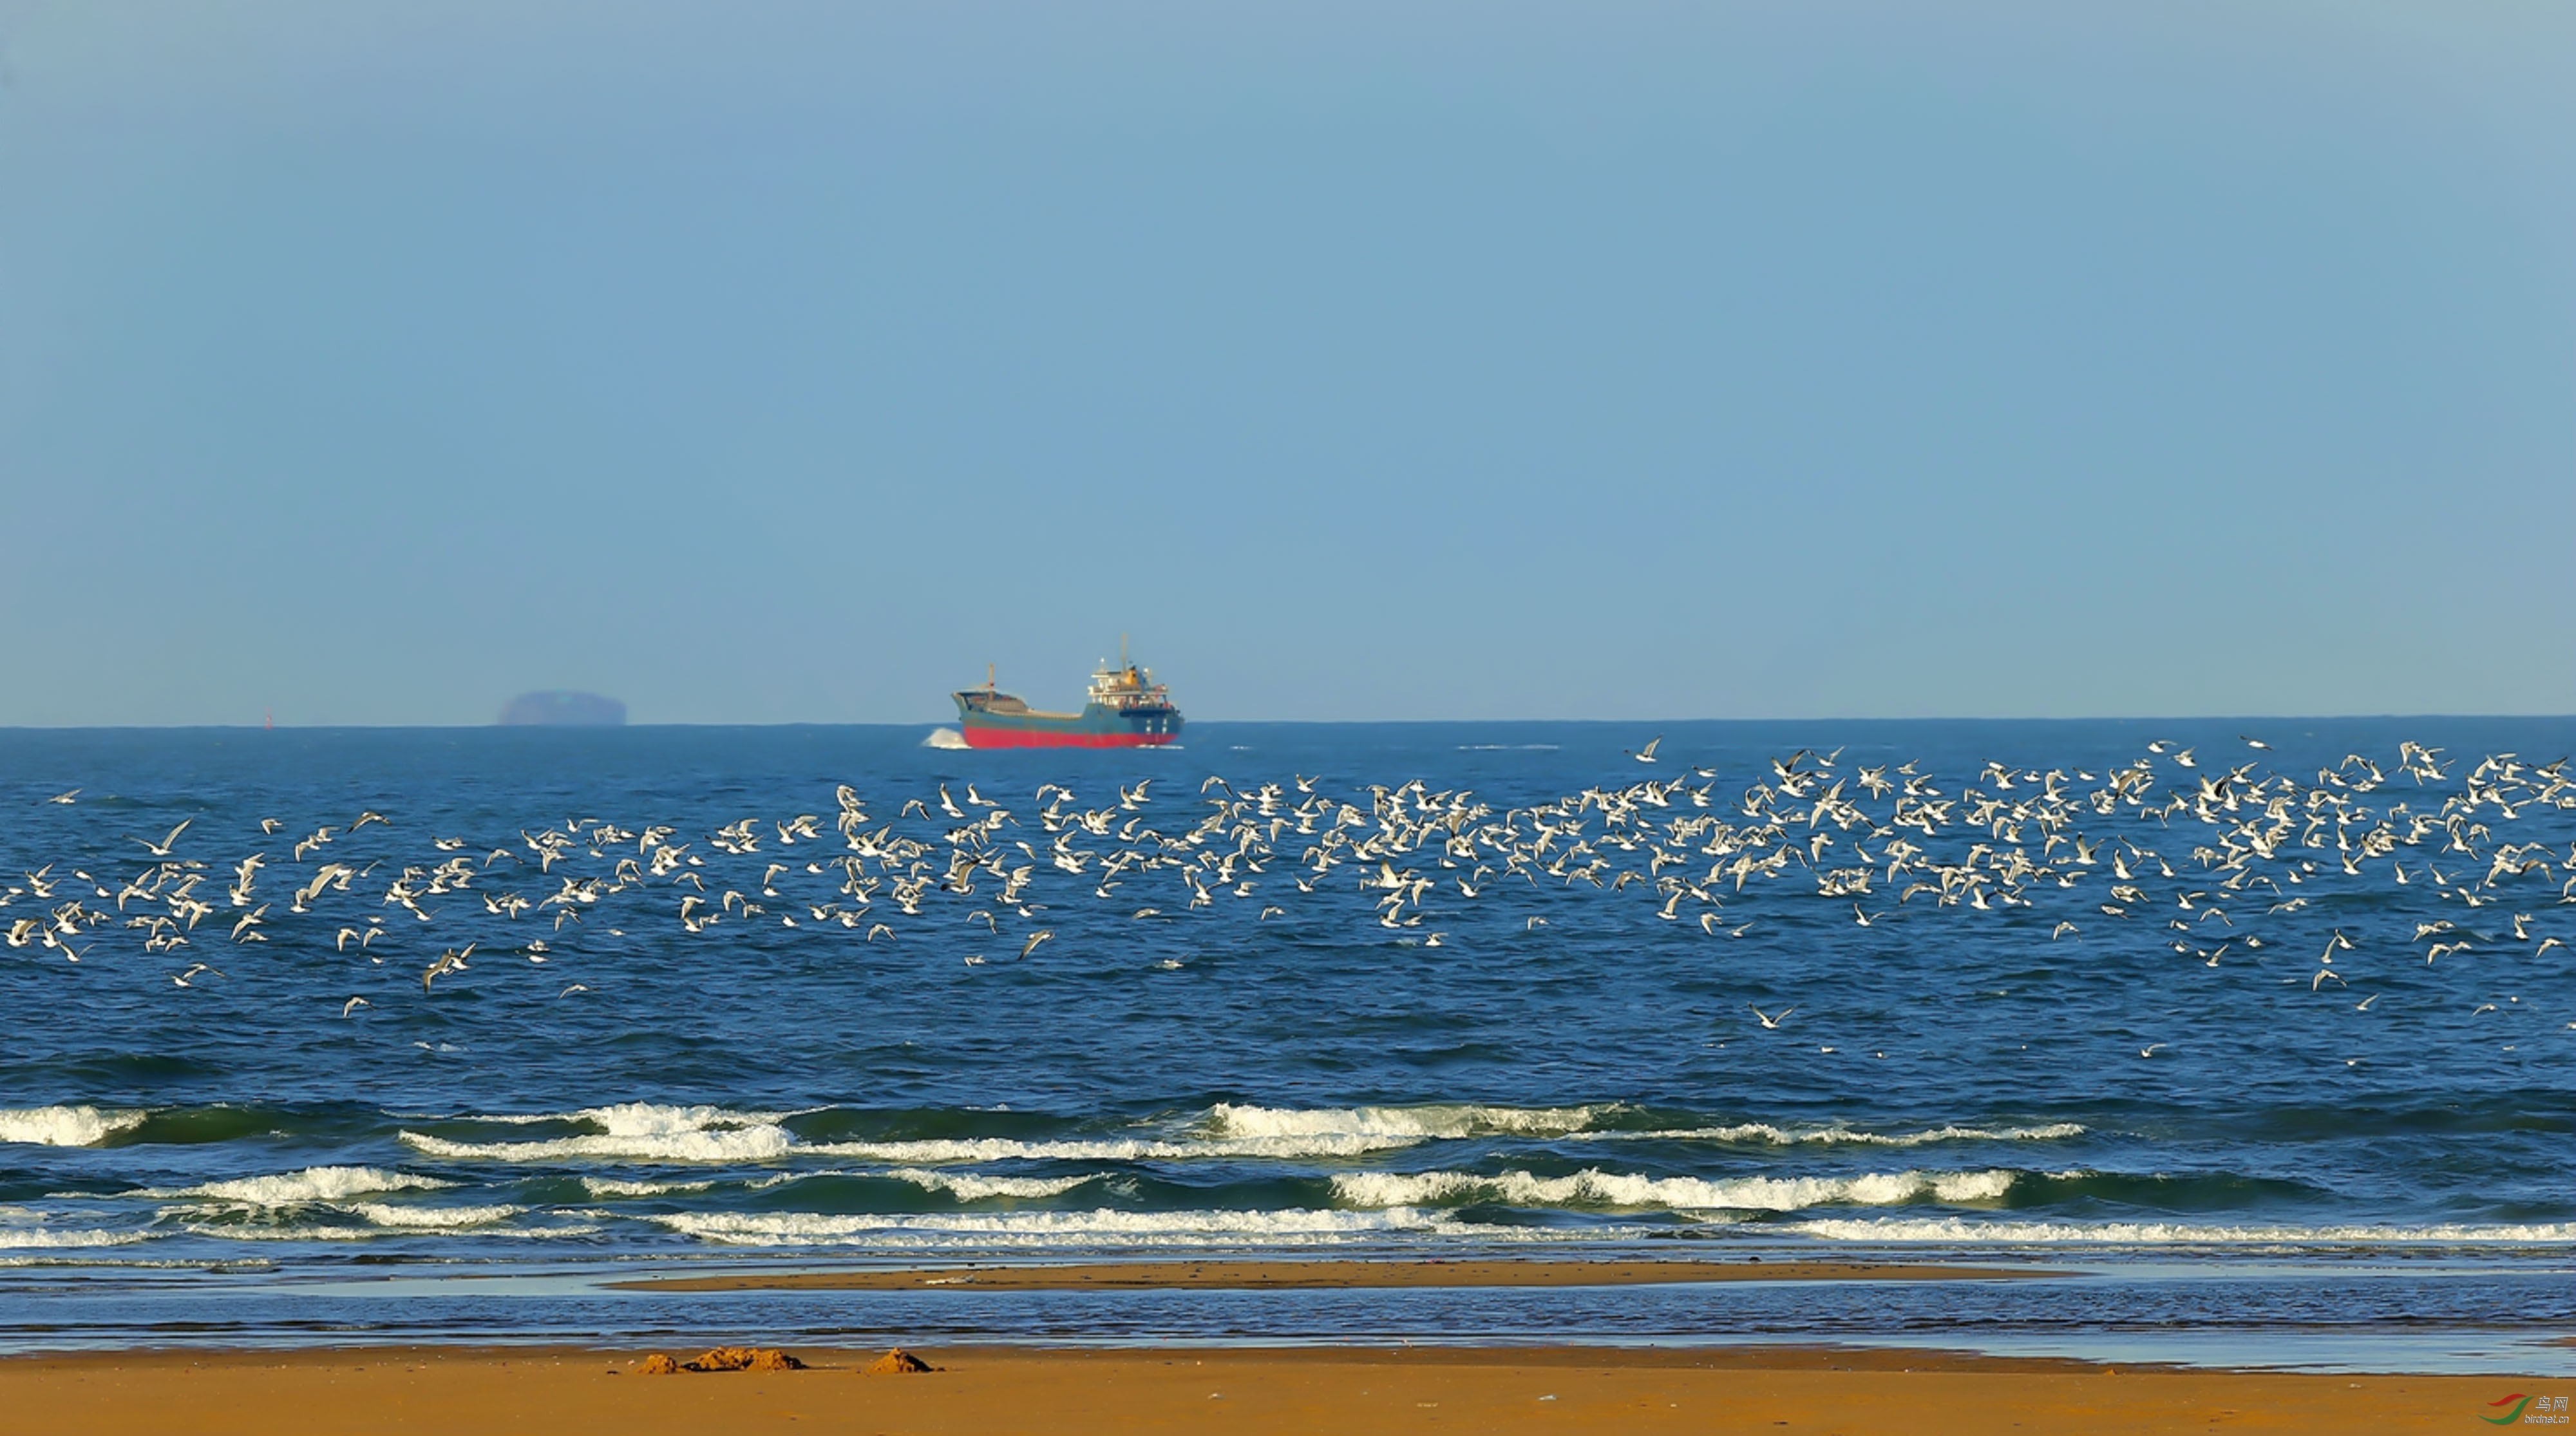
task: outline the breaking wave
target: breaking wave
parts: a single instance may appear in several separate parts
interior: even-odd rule
[[[783,1155],[795,1144],[773,1113],[742,1113],[714,1107],[632,1103],[584,1109],[568,1115],[481,1119],[526,1124],[554,1121],[591,1127],[594,1131],[548,1139],[494,1142],[461,1141],[404,1129],[398,1139],[426,1154],[443,1158],[533,1162],[584,1160],[714,1163],[770,1160]]]
[[[520,1214],[525,1208],[513,1205],[489,1205],[458,1207],[439,1207],[360,1202],[349,1209],[376,1226],[411,1231],[449,1231],[494,1224]]]
[[[127,1245],[144,1240],[147,1234],[138,1232],[118,1232],[90,1229],[58,1230],[39,1228],[0,1227],[0,1249],[18,1250],[39,1249],[76,1249]]]
[[[97,1146],[113,1136],[141,1125],[147,1114],[135,1111],[105,1111],[90,1105],[54,1106],[0,1110],[0,1143],[11,1143],[73,1147]]]
[[[974,1138],[841,1142],[799,1147],[799,1151],[893,1163],[962,1164],[1017,1160],[1104,1161],[1224,1158],[1276,1159],[1355,1156],[1414,1145],[1421,1137],[1401,1134],[1332,1133],[1328,1134],[1177,1140],[1162,1138],[1074,1138],[1054,1140]]]
[[[47,1226],[43,1214],[16,1207],[0,1207],[0,1250],[55,1250],[121,1246],[145,1240],[148,1234],[138,1231],[114,1231],[95,1229],[66,1229]]]
[[[1749,1123],[1718,1127],[1638,1132],[1610,1132],[1590,1134],[1606,1140],[1698,1140],[1779,1145],[1815,1144],[1908,1147],[1954,1141],[2049,1141],[2084,1135],[2088,1129],[2080,1124],[2063,1122],[2027,1127],[1972,1127],[1952,1125],[1918,1131],[1882,1134],[1841,1127],[1787,1128],[1765,1123]]]
[[[501,1218],[484,1216],[491,1208],[419,1209],[424,1215],[421,1219],[376,1223],[372,1208],[352,1209],[367,1225],[229,1225],[190,1222],[183,1229],[194,1235],[231,1241],[361,1243],[391,1238],[452,1235],[520,1240],[585,1237],[599,1233],[603,1228],[593,1224],[517,1227],[495,1226]]]
[[[1338,1109],[1281,1109],[1220,1103],[1211,1108],[1206,1126],[1219,1137],[1249,1138],[1358,1136],[1407,1142],[1431,1138],[1454,1139],[1480,1135],[1552,1135],[1579,1132],[1616,1108],[1590,1105],[1558,1108],[1521,1108],[1462,1104]]]
[[[962,1202],[992,1198],[1041,1199],[1057,1196],[1097,1179],[1101,1174],[1092,1173],[1060,1178],[1004,1177],[912,1170],[896,1170],[882,1175],[910,1182],[929,1190],[944,1191]]]
[[[908,1248],[931,1246],[1187,1246],[1233,1244],[1306,1245],[1365,1241],[1402,1233],[1470,1234],[1508,1239],[1521,1234],[1508,1229],[1454,1223],[1422,1211],[1400,1208],[1367,1212],[1313,1210],[1135,1212],[1115,1210],[1003,1213],[960,1213],[935,1216],[834,1215],[817,1213],[681,1213],[654,1216],[651,1220],[698,1239],[728,1245],[761,1246],[839,1245]]]
[[[1589,1169],[1563,1177],[1541,1177],[1522,1170],[1489,1175],[1461,1172],[1340,1174],[1332,1179],[1336,1198],[1352,1206],[1397,1208],[1495,1203],[1527,1207],[1604,1208],[1643,1210],[1743,1210],[1785,1212],[1835,1204],[1898,1205],[1921,1202],[1970,1203],[2000,1200],[2016,1181],[2017,1173],[2000,1170],[1958,1173],[1907,1172],[1840,1177],[1702,1179],[1687,1177],[1657,1177]]]
[[[144,1189],[129,1195],[163,1199],[201,1199],[272,1208],[345,1200],[351,1197],[409,1190],[433,1190],[455,1185],[439,1179],[371,1167],[329,1166],[282,1174],[212,1182],[181,1189]]]
[[[608,1198],[698,1194],[710,1190],[715,1184],[709,1181],[639,1181],[584,1176],[581,1180],[583,1186],[594,1197]]]
[[[2085,1223],[2033,1221],[1981,1221],[1956,1218],[1816,1219],[1790,1225],[1784,1229],[1831,1240],[1968,1245],[2060,1244],[2137,1245],[2550,1245],[2576,1242],[2576,1223],[2286,1226],[2134,1222]]]

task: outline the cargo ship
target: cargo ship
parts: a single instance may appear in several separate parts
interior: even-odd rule
[[[1105,663],[1093,674],[1084,707],[1078,714],[1035,711],[1018,697],[999,691],[990,668],[986,686],[953,693],[965,743],[969,748],[1084,747],[1158,747],[1175,742],[1183,725],[1182,715],[1171,703],[1166,685],[1155,682],[1150,671],[1128,661],[1122,639],[1121,659],[1115,667]]]

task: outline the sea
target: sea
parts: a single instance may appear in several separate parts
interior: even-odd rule
[[[2576,1011],[2576,721],[2560,717],[2117,721],[1195,724],[1168,750],[966,752],[923,726],[0,731],[0,1349],[426,1341],[1837,1343],[2304,1369],[2575,1371]],[[2041,1279],[1390,1291],[636,1291],[637,1277],[1226,1255],[1916,1261],[2027,1268]]]

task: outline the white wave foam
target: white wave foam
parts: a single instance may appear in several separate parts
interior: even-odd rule
[[[453,1207],[412,1206],[380,1203],[358,1203],[349,1209],[376,1226],[411,1231],[435,1231],[458,1230],[504,1221],[523,1212],[523,1207],[504,1205]]]
[[[1952,1141],[2038,1141],[2081,1135],[2086,1129],[2073,1123],[1997,1128],[1956,1126],[1885,1135],[1837,1127],[1797,1129],[1759,1123],[1653,1132],[1594,1132],[1590,1126],[1621,1108],[1601,1105],[1532,1108],[1468,1104],[1302,1109],[1216,1103],[1193,1130],[1153,1136],[1045,1139],[965,1138],[798,1143],[780,1124],[784,1113],[744,1112],[715,1107],[629,1103],[568,1113],[483,1117],[470,1120],[526,1124],[563,1121],[597,1129],[563,1137],[493,1142],[465,1141],[404,1129],[400,1140],[426,1154],[442,1158],[527,1163],[606,1161],[709,1163],[765,1162],[791,1155],[842,1157],[901,1164],[938,1165],[1015,1161],[1282,1160],[1360,1156],[1434,1141],[1489,1136],[1539,1136],[1594,1140],[1685,1140],[1905,1147]],[[596,1189],[604,1195],[649,1195]]]
[[[1765,1123],[1748,1123],[1722,1127],[1588,1134],[1603,1140],[1697,1140],[1777,1144],[1864,1145],[1903,1148],[1950,1141],[2048,1141],[2083,1135],[2088,1129],[2076,1123],[2056,1123],[2037,1126],[1999,1128],[1950,1126],[1905,1133],[1880,1134],[1841,1127],[1787,1128]]]
[[[462,1231],[462,1226],[439,1227],[417,1224],[355,1226],[299,1224],[263,1224],[231,1225],[207,1223],[186,1223],[183,1229],[192,1234],[229,1241],[364,1242],[428,1231]],[[602,1229],[595,1225],[565,1225],[477,1230],[471,1233],[475,1238],[546,1239],[595,1235]],[[485,1209],[449,1209],[453,1211],[479,1211]]]
[[[1609,1108],[1588,1105],[1568,1108],[1522,1108],[1465,1104],[1337,1109],[1281,1109],[1218,1103],[1209,1111],[1208,1130],[1222,1137],[1250,1138],[1337,1136],[1346,1135],[1412,1141],[1437,1138],[1452,1139],[1482,1134],[1561,1134],[1581,1131]]]
[[[775,1124],[796,1113],[780,1111],[745,1111],[703,1104],[686,1105],[643,1102],[628,1102],[581,1108],[566,1112],[462,1114],[451,1118],[435,1113],[408,1114],[420,1120],[442,1120],[499,1125],[588,1124],[612,1135],[647,1135],[700,1130],[713,1126]]]
[[[609,1136],[652,1136],[738,1126],[774,1125],[790,1114],[782,1112],[740,1111],[708,1105],[677,1105],[631,1102],[580,1109],[571,1115],[572,1119],[599,1125]]]
[[[114,1135],[141,1125],[146,1114],[134,1111],[105,1111],[90,1105],[57,1105],[35,1108],[0,1109],[0,1142],[56,1146],[95,1146]]]
[[[737,1112],[715,1107],[629,1103],[586,1109],[559,1117],[529,1117],[528,1122],[556,1120],[586,1124],[599,1131],[551,1139],[509,1142],[465,1142],[404,1130],[399,1139],[425,1153],[446,1158],[528,1162],[581,1160],[699,1162],[769,1161],[786,1153],[794,1142],[777,1121],[782,1114]]]
[[[183,1269],[202,1270],[205,1265],[203,1259],[169,1258],[114,1258],[63,1256],[0,1256],[0,1269],[37,1268],[57,1268]]]
[[[1004,1177],[912,1170],[898,1170],[877,1174],[907,1181],[931,1190],[946,1191],[963,1202],[991,1198],[1039,1199],[1057,1196],[1097,1179],[1102,1174],[1092,1173],[1060,1178]]]
[[[1593,1124],[1622,1109],[1617,1104],[1534,1108],[1463,1104],[1337,1109],[1282,1109],[1220,1103],[1211,1109],[1205,1127],[1219,1137],[1364,1136],[1394,1141],[1452,1139],[1491,1135],[1537,1135],[1608,1141],[1674,1140],[1908,1147],[1955,1141],[2046,1141],[2083,1135],[2087,1129],[2075,1123],[1996,1127],[1951,1125],[1910,1132],[1876,1133],[1843,1126],[1787,1127],[1766,1123],[1644,1131],[1591,1131]]]
[[[779,1123],[786,1114],[634,1103],[555,1114],[477,1117],[469,1120],[519,1124],[562,1122],[594,1126],[596,1132],[520,1141],[475,1142],[404,1129],[399,1138],[418,1151],[442,1158],[534,1163],[572,1161],[761,1162],[792,1154],[843,1157],[902,1164],[940,1165],[1008,1161],[1112,1161],[1226,1159],[1284,1160],[1358,1156],[1438,1139],[1488,1134],[1560,1134],[1578,1132],[1613,1107],[1523,1108],[1462,1104],[1303,1110],[1217,1104],[1195,1130],[1156,1136],[1047,1139],[969,1138],[798,1143]]]
[[[398,1133],[401,1140],[427,1155],[451,1159],[489,1160],[514,1163],[538,1163],[577,1160],[725,1163],[770,1160],[786,1154],[792,1144],[785,1131],[775,1128],[751,1128],[642,1137],[624,1137],[602,1134],[529,1142],[481,1143],[459,1142],[406,1131]]]
[[[2011,1221],[1975,1221],[1956,1218],[1882,1219],[1821,1219],[1792,1224],[1788,1229],[1828,1239],[1893,1243],[2171,1245],[2520,1245],[2576,1243],[2576,1223],[2500,1224],[2438,1224],[2422,1226],[2346,1225],[2316,1227],[2199,1225],[2184,1223],[2130,1222],[2083,1223]]]
[[[1449,1222],[1424,1212],[1401,1208],[1370,1212],[1314,1210],[1136,1212],[1112,1210],[888,1216],[803,1213],[677,1213],[650,1219],[690,1236],[727,1245],[777,1246],[800,1245],[916,1246],[937,1245],[1197,1245],[1247,1242],[1288,1245],[1365,1240],[1403,1232],[1476,1235],[1508,1231]]]
[[[746,1129],[729,1131],[694,1133],[654,1138],[626,1138],[603,1135],[590,1135],[535,1142],[499,1143],[458,1142],[404,1130],[399,1139],[428,1155],[451,1159],[488,1160],[515,1163],[539,1163],[577,1160],[729,1163],[772,1159],[784,1154],[792,1145],[784,1132],[776,1129]]]
[[[893,1163],[952,1164],[1021,1160],[1118,1161],[1225,1158],[1282,1159],[1362,1155],[1412,1145],[1422,1139],[1412,1135],[1343,1133],[1231,1139],[1080,1139],[1036,1141],[997,1138],[828,1143],[802,1147],[798,1151]]]
[[[1948,1173],[1907,1172],[1846,1177],[1701,1179],[1618,1173],[1590,1169],[1568,1176],[1543,1178],[1522,1170],[1490,1175],[1460,1172],[1342,1174],[1332,1179],[1337,1199],[1355,1207],[1457,1206],[1479,1201],[1531,1207],[1606,1207],[1636,1209],[1794,1211],[1831,1204],[1894,1205],[1930,1200],[1947,1203],[1992,1201],[2008,1191],[2017,1174],[2007,1171]]]
[[[923,741],[923,747],[947,750],[962,750],[969,747],[962,733],[957,730],[942,727],[935,729]]]
[[[595,1197],[643,1197],[702,1193],[711,1189],[714,1183],[707,1181],[637,1181],[583,1176],[582,1184]]]
[[[201,1199],[272,1208],[343,1200],[355,1196],[410,1190],[434,1190],[454,1185],[438,1179],[371,1167],[328,1166],[282,1174],[213,1182],[183,1189],[143,1189],[125,1195],[165,1199]]]
[[[0,1225],[0,1250],[56,1250],[120,1246],[146,1240],[147,1233],[110,1231],[93,1229],[61,1229],[32,1226]]]

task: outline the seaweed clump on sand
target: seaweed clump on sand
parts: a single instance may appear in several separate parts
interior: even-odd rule
[[[676,1374],[682,1372],[717,1372],[740,1371],[773,1372],[805,1369],[805,1363],[781,1349],[728,1346],[709,1349],[690,1361],[680,1362],[665,1354],[655,1354],[647,1358],[641,1368],[643,1374]]]

